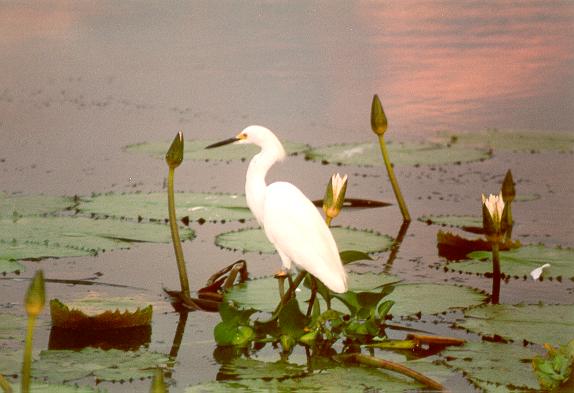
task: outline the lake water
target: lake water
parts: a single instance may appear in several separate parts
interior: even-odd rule
[[[164,4],[157,2],[3,2],[0,7],[0,192],[31,194],[89,195],[93,192],[162,191],[167,170],[163,161],[121,151],[123,146],[138,142],[171,140],[180,128],[187,138],[218,139],[230,137],[249,124],[265,124],[284,139],[318,145],[372,140],[369,111],[373,94],[378,93],[389,119],[388,139],[421,139],[439,130],[476,131],[487,128],[573,132],[574,115],[574,3],[549,1],[500,2],[462,1],[323,1],[315,2],[249,1],[195,1]],[[572,222],[574,181],[571,175],[572,155],[520,154],[440,171],[398,167],[397,174],[414,218],[424,214],[480,214],[480,193],[496,192],[507,168],[512,169],[520,193],[544,193],[548,198],[517,207],[514,213],[520,225],[514,233],[530,241],[573,246],[574,231]],[[170,245],[141,245],[130,250],[105,253],[97,258],[72,258],[39,262],[49,277],[78,279],[102,272],[102,282],[147,288],[159,300],[162,286],[176,288],[178,283]],[[395,201],[381,168],[339,168],[309,163],[296,156],[273,170],[270,179],[281,178],[297,183],[311,198],[321,198],[326,181],[333,171],[350,171],[349,196]],[[219,367],[213,358],[212,328],[219,316],[197,313],[191,314],[175,374],[178,392],[191,383],[214,380]],[[436,229],[414,221],[390,271],[408,280],[467,282],[472,279],[427,268],[437,260],[435,244]],[[184,191],[242,192],[246,163],[185,162],[177,172],[176,189]],[[244,255],[214,248],[213,237],[218,233],[246,226],[236,224],[196,226],[197,239],[183,246],[192,266],[191,286],[198,289],[213,272]],[[547,300],[560,303],[572,298],[572,285],[524,282],[503,285],[502,302]],[[356,211],[337,218],[338,224],[372,229],[395,236],[402,222],[395,206],[375,211]],[[168,353],[177,318],[167,305],[156,310],[151,348]],[[248,255],[252,275],[271,274],[279,265],[275,256]],[[0,300],[19,304],[27,282],[0,281]],[[48,296],[74,297],[87,289],[50,284]],[[41,327],[36,347],[46,348],[50,329]],[[471,285],[489,291],[489,280],[474,280]],[[108,389],[122,391],[130,387],[106,385]],[[38,263],[28,262],[31,272]]]

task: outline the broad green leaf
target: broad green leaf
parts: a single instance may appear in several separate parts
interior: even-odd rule
[[[487,336],[497,335],[504,338],[520,342],[524,340],[539,344],[549,343],[556,346],[565,343],[574,338],[574,305],[487,305],[465,311],[465,321],[457,322],[457,326],[462,327],[476,333]]]
[[[574,364],[574,338],[567,343],[557,348],[547,345],[545,347],[549,353],[544,357],[536,357],[533,361],[533,367],[536,373],[539,382],[542,388],[546,390],[552,390],[557,388],[572,377]]]
[[[572,152],[574,149],[574,137],[572,133],[562,132],[540,131],[503,130],[491,129],[487,129],[480,132],[466,132],[462,133],[446,132],[439,133],[439,140],[444,142],[449,141],[452,147],[467,147],[488,148],[496,150],[529,152],[536,151],[551,151]]]
[[[254,145],[244,145],[232,144],[219,148],[206,150],[205,147],[217,141],[213,140],[185,140],[184,156],[186,160],[219,160],[223,161],[238,160],[246,160],[258,153],[260,149]],[[159,158],[163,158],[168,150],[171,142],[145,142],[126,146],[124,150],[128,152],[134,152],[147,154]],[[308,145],[302,143],[298,143],[286,141],[282,144],[289,155],[303,152],[308,149]]]
[[[395,302],[389,313],[395,317],[411,315],[416,313],[429,314],[435,314],[456,309],[462,309],[481,304],[486,301],[487,295],[477,290],[467,287],[448,284],[422,283],[407,283],[395,285],[394,291],[384,300],[391,300]]]
[[[40,244],[50,246],[45,249],[51,251],[44,257],[55,257],[77,255],[90,255],[99,251],[120,248],[127,248],[133,242],[171,242],[171,237],[168,225],[153,223],[138,223],[121,220],[96,220],[80,217],[25,217],[14,222],[10,220],[0,220],[0,241],[5,243],[14,242],[19,245],[32,244],[29,255],[24,250],[18,250],[20,258],[38,257],[38,250],[35,245]],[[187,228],[182,228],[181,233],[182,240],[191,239],[194,232]]]
[[[331,230],[339,249],[344,250],[354,249],[369,253],[381,252],[387,250],[392,244],[392,237],[367,230],[362,230],[350,228],[334,227]],[[215,241],[218,246],[229,249],[236,250],[241,250],[245,252],[252,252],[271,253],[275,252],[275,248],[267,239],[264,231],[258,228],[250,228],[246,229],[224,233],[217,236]]]
[[[449,347],[440,354],[446,360],[448,365],[464,372],[467,378],[478,384],[490,383],[504,385],[510,388],[533,389],[538,390],[539,386],[531,366],[531,360],[537,354],[521,345],[501,344],[486,342],[477,343],[469,342],[461,347]]]
[[[90,377],[108,381],[128,381],[134,379],[147,378],[153,376],[153,368],[165,367],[169,359],[166,355],[143,350],[135,351],[124,351],[112,349],[106,351],[92,348],[85,348],[80,351],[66,350],[49,350],[41,351],[38,359],[32,363],[32,375],[38,379],[44,379],[52,383],[60,383]]]
[[[89,198],[82,198],[78,206],[79,212],[92,214],[99,216],[109,216],[121,218],[161,220],[168,219],[167,193],[126,193],[122,194],[108,193],[93,196]],[[246,205],[245,196],[236,194],[196,193],[175,193],[176,218],[180,219],[186,217],[193,221],[204,220],[209,222],[226,220],[230,221],[252,219],[252,214]]]
[[[76,204],[75,200],[71,197],[67,197],[40,195],[9,195],[0,191],[0,219],[17,219],[23,216],[28,216],[41,215],[59,212],[69,209]]]
[[[18,262],[12,260],[0,259],[0,274],[3,274],[17,272],[24,272],[25,270],[25,266]],[[13,258],[16,259],[18,258]]]
[[[0,313],[0,340],[21,340],[25,337],[25,333],[27,324],[27,318],[22,316],[11,314],[4,313]]]
[[[424,222],[428,224],[433,224],[443,226],[463,228],[478,228],[482,229],[483,222],[482,221],[482,217],[477,216],[465,215],[426,215],[418,218],[419,221]],[[480,208],[480,205],[477,206]]]
[[[87,386],[81,386],[57,384],[50,384],[38,383],[32,382],[30,388],[30,393],[90,393],[105,392],[105,390],[95,389],[91,387]],[[13,385],[14,393],[18,393],[21,392],[21,387],[19,383]]]
[[[17,375],[21,372],[23,356],[23,349],[19,350],[10,349],[6,349],[0,346],[0,373],[5,376]],[[24,338],[26,330],[25,324],[21,331],[22,338],[22,342],[21,347],[24,348]]]
[[[548,247],[541,245],[529,245],[508,251],[503,251],[499,252],[501,271],[509,276],[528,277],[530,272],[548,262],[551,266],[544,270],[543,277],[557,277],[574,278],[574,250],[569,248],[564,248]],[[492,253],[488,251],[475,251],[470,253],[467,257],[473,260],[446,264],[448,268],[453,270],[465,272],[484,274],[492,271],[492,262],[491,264]]]
[[[436,143],[425,143],[405,142],[403,143],[388,143],[387,146],[391,162],[398,166],[431,165],[451,164],[489,159],[491,154],[485,149],[459,147]],[[378,143],[363,143],[336,144],[309,150],[306,154],[307,159],[337,164],[367,166],[380,166],[385,165],[382,156]]]
[[[225,300],[235,302],[243,308],[252,308],[260,311],[273,312],[280,300],[279,291],[278,280],[273,277],[267,277],[248,281],[242,284],[232,287],[225,295]],[[364,291],[375,290],[383,286],[400,281],[397,277],[383,274],[366,273],[366,274],[349,273],[349,289],[352,291]],[[300,309],[305,309],[308,300],[310,296],[310,290],[303,286],[299,286],[301,291],[296,294]],[[347,312],[346,308],[341,308],[342,311]],[[324,304],[320,307],[324,310]]]

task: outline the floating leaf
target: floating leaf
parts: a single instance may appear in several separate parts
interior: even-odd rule
[[[3,274],[17,272],[21,272],[25,271],[25,266],[20,263],[12,260],[0,259],[0,274]]]
[[[88,315],[86,310],[71,307],[64,304],[57,299],[50,300],[50,310],[52,322],[52,326],[69,329],[93,330],[114,329],[128,328],[140,326],[146,326],[151,324],[153,309],[151,305],[139,307],[134,311],[130,311],[123,307],[115,304],[117,299],[108,299],[104,300],[100,299],[100,307],[105,309],[105,311],[92,315]],[[94,306],[93,302],[89,305]]]
[[[539,131],[527,131],[507,130],[487,129],[480,132],[467,132],[463,133],[445,132],[439,133],[439,139],[442,141],[449,141],[453,147],[460,146],[468,147],[487,148],[497,150],[530,152],[533,151],[554,151],[569,152],[574,151],[574,137],[571,133],[561,132]]]
[[[15,239],[9,240],[0,239],[0,272],[2,272],[2,261],[8,261],[5,265],[6,270],[3,272],[9,272],[11,268],[22,272],[25,270],[24,266],[14,261],[17,260],[36,260],[51,257],[59,257],[80,256],[94,254],[89,250],[80,250],[73,246],[51,245],[46,242],[37,240],[33,241],[18,241]]]
[[[574,278],[574,250],[569,248],[564,248],[548,247],[541,245],[529,245],[508,251],[502,251],[499,253],[501,270],[505,275],[512,277],[527,277],[532,270],[548,262],[551,266],[545,269],[543,277],[563,277]],[[492,272],[492,263],[489,262],[493,254],[488,251],[475,251],[466,256],[472,260],[447,264],[448,268],[456,271],[483,274]]]
[[[449,164],[489,159],[490,155],[488,151],[474,148],[455,147],[437,143],[425,143],[406,142],[402,143],[391,143],[387,144],[389,154],[392,164],[400,166]],[[306,154],[307,159],[337,164],[367,166],[380,166],[384,165],[379,145],[375,143],[351,143],[349,144],[338,144],[309,150]]]
[[[23,338],[23,331],[25,331],[27,324],[27,318],[21,316],[10,314],[4,313],[0,313],[0,319],[3,323],[0,323],[0,340],[15,340],[13,339],[22,340]]]
[[[110,193],[98,195],[82,200],[78,206],[80,212],[93,214],[97,216],[109,216],[121,218],[163,220],[168,219],[167,197],[166,193],[129,193],[121,194]],[[230,194],[200,193],[175,193],[176,216],[180,219],[186,217],[194,221],[203,220],[207,221],[236,220],[245,220],[253,217],[246,204],[244,195]]]
[[[465,229],[470,229],[471,232],[480,233],[482,230],[483,223],[482,222],[482,217],[477,216],[465,215],[426,215],[418,218],[419,221],[424,222],[430,225],[431,224],[443,226],[454,227]]]
[[[371,231],[348,228],[336,227],[331,229],[339,250],[360,250],[367,253],[381,252],[387,250],[392,244],[392,237]],[[217,236],[215,242],[218,246],[229,249],[236,250],[241,250],[245,252],[252,252],[271,253],[275,252],[275,248],[267,239],[263,230],[256,228],[246,229],[224,233]]]
[[[225,300],[235,302],[245,308],[251,308],[262,311],[272,312],[278,304],[280,300],[278,286],[278,280],[272,277],[254,279],[233,287],[225,295]],[[378,289],[385,285],[391,284],[400,281],[396,276],[381,274],[368,273],[364,274],[353,273],[349,273],[349,290],[358,292]],[[305,302],[310,296],[310,292],[308,288],[300,286],[301,291],[296,294],[300,309],[307,306]],[[341,305],[341,310],[346,312],[347,310]]]
[[[186,140],[185,143],[184,155],[186,160],[219,160],[223,161],[238,160],[245,160],[250,158],[259,152],[260,148],[253,145],[230,145],[217,149],[205,149],[205,147],[217,141],[214,140]],[[147,143],[142,143],[129,145],[124,148],[125,151],[130,152],[144,153],[159,158],[163,158],[170,145],[170,142],[155,142]],[[286,141],[282,143],[288,155],[295,154],[306,151],[309,147],[305,144]]]
[[[91,393],[104,392],[101,390],[86,386],[75,386],[59,384],[50,384],[36,383],[32,382],[30,386],[30,392],[33,393]],[[18,393],[22,391],[19,383],[14,387],[14,393]]]
[[[522,342],[524,340],[539,344],[547,343],[557,345],[567,342],[574,337],[574,305],[487,305],[465,311],[465,321],[457,322],[457,326],[462,327],[476,333],[487,336],[499,336],[506,339]]]
[[[0,192],[0,219],[16,219],[23,216],[30,216],[47,214],[59,212],[69,209],[76,204],[74,198],[67,197],[40,195],[10,195]]]
[[[96,220],[80,217],[25,217],[14,222],[8,219],[0,220],[0,242],[6,244],[12,242],[17,245],[17,256],[22,259],[37,258],[41,254],[46,257],[52,257],[90,255],[102,250],[106,250],[118,248],[127,248],[131,242],[171,242],[171,236],[167,225],[152,223],[138,223],[121,220]],[[182,228],[182,240],[191,239],[194,232],[187,228]],[[45,248],[38,248],[39,244],[49,246]],[[30,244],[30,252],[25,248]]]
[[[467,287],[446,284],[424,283],[414,283],[402,284],[395,285],[394,291],[384,299],[389,300],[396,302],[390,312],[394,316],[405,316],[419,313],[426,314],[435,314],[456,309],[462,309],[481,304],[486,301],[487,295],[477,290]]]
[[[480,385],[487,383],[498,385],[503,385],[509,388],[531,389],[538,390],[539,386],[531,366],[530,361],[536,354],[529,349],[521,346],[486,342],[479,343],[469,342],[461,347],[449,347],[440,354],[446,359],[448,365],[464,372],[467,378]]]
[[[64,350],[53,350],[41,351],[38,359],[32,363],[32,374],[34,378],[46,380],[50,382],[57,383],[72,381],[91,376],[99,380],[114,381],[127,381],[135,379],[148,378],[153,376],[153,369],[165,367],[169,359],[166,355],[143,350],[137,351],[124,351],[112,349],[106,351],[92,348],[86,348],[80,351]]]
[[[466,257],[470,252],[477,251],[486,251],[491,252],[492,248],[491,243],[483,238],[468,239],[452,233],[439,230],[437,233],[437,244],[439,255],[449,260],[458,260],[467,259]],[[499,244],[499,250],[507,250],[510,248],[517,248],[521,246],[519,241],[507,240]]]

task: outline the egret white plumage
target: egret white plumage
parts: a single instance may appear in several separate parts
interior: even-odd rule
[[[234,143],[250,143],[261,147],[261,151],[252,158],[248,167],[245,186],[246,200],[249,208],[263,229],[268,239],[275,247],[282,261],[283,268],[289,270],[293,264],[310,273],[322,282],[332,291],[342,293],[348,291],[347,276],[340,258],[337,246],[330,230],[313,203],[293,184],[281,181],[267,185],[265,178],[268,171],[275,163],[284,159],[287,154],[278,138],[267,128],[254,125],[246,128],[235,137],[207,146],[208,149]]]

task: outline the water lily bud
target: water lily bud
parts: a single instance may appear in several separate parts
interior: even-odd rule
[[[482,195],[483,209],[483,227],[487,236],[500,235],[501,233],[501,222],[503,222],[503,217],[505,210],[505,205],[501,193],[498,195],[490,195],[488,198]]]
[[[167,153],[165,158],[167,163],[170,168],[176,168],[180,165],[183,160],[184,148],[184,142],[183,135],[182,131],[179,131],[172,143]]]
[[[382,136],[386,131],[388,126],[387,119],[385,114],[381,103],[378,96],[375,94],[373,98],[371,112],[371,125],[373,132],[377,134]]]
[[[25,299],[25,307],[27,314],[31,317],[35,317],[40,314],[44,307],[45,303],[45,290],[44,279],[42,270],[38,270],[33,278],[29,287],[28,288]]]
[[[506,204],[511,203],[514,199],[516,195],[515,186],[512,175],[511,170],[508,170],[503,181],[501,191],[503,199]]]
[[[330,178],[325,194],[323,202],[323,209],[329,221],[336,217],[340,212],[343,206],[347,185],[347,174],[342,177],[337,173]]]

